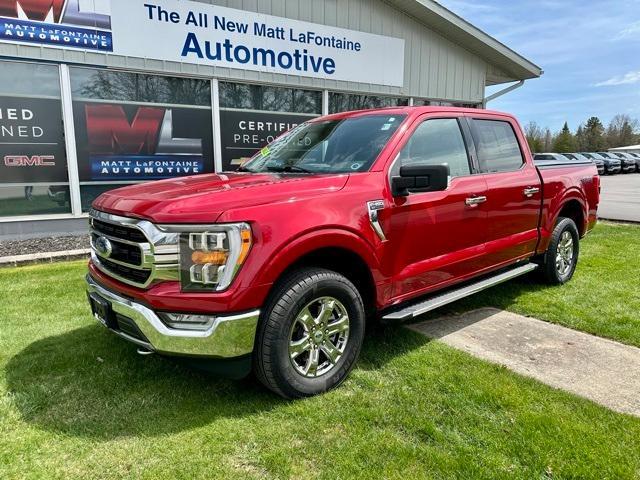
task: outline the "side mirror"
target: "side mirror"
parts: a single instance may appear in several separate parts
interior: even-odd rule
[[[394,197],[399,197],[406,196],[410,193],[443,191],[447,189],[449,176],[449,165],[407,165],[400,168],[399,176],[395,176],[391,178],[392,193]]]

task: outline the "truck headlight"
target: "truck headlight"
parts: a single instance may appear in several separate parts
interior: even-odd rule
[[[246,259],[252,244],[252,234],[250,226],[245,223],[229,224],[213,225],[202,231],[180,233],[180,271],[181,287],[183,291],[219,291],[224,290],[230,285],[238,271]]]

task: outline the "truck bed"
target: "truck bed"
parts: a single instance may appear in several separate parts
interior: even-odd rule
[[[543,192],[541,209],[540,230],[541,238],[538,253],[546,251],[551,233],[554,227],[555,216],[562,206],[571,200],[577,206],[579,205],[585,220],[583,225],[577,225],[582,237],[594,228],[597,221],[597,210],[600,198],[600,178],[597,172],[597,168],[594,163],[569,160],[565,161],[543,160],[534,162],[541,178]]]

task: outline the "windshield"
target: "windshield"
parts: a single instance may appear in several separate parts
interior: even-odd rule
[[[406,115],[373,114],[360,117],[304,123],[296,127],[261,150],[239,169],[240,171],[257,172],[336,173],[353,172],[361,172],[369,169],[389,140],[404,120]]]

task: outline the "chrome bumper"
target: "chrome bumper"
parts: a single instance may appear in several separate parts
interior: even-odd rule
[[[118,329],[109,329],[126,340],[149,350],[173,355],[202,356],[217,358],[233,358],[252,353],[259,315],[259,310],[241,314],[216,317],[215,321],[209,330],[203,331],[179,330],[170,328],[165,325],[154,311],[138,303],[123,297],[102,287],[87,274],[86,281],[87,285],[86,289],[88,294],[94,293],[110,302],[112,311],[133,322],[148,341],[137,338]]]

